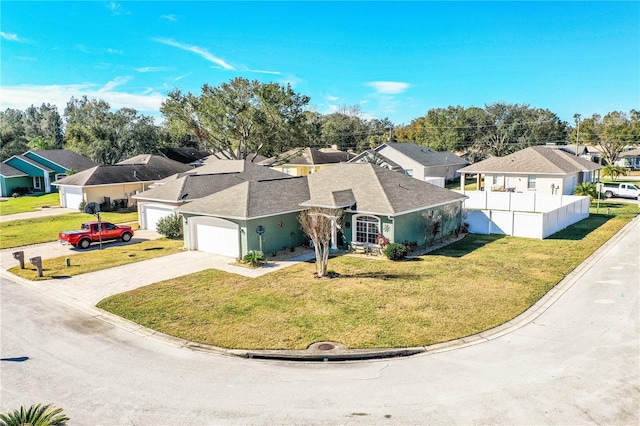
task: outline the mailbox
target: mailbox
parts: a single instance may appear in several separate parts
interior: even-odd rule
[[[13,254],[13,258],[19,261],[21,270],[22,269],[24,269],[24,251],[18,251],[11,253]]]
[[[36,256],[29,259],[31,264],[37,267],[38,273],[38,277],[42,277],[43,275],[42,264],[42,260],[40,256]]]

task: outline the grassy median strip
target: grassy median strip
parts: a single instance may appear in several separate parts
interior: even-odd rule
[[[101,250],[96,250],[49,259],[43,259],[43,277],[37,278],[37,269],[27,261],[25,261],[25,269],[20,269],[18,265],[8,270],[11,273],[30,280],[48,280],[58,278],[68,277],[115,267],[180,252],[183,245],[183,240],[171,240],[164,238],[134,244],[116,245],[105,244],[105,248]],[[66,267],[67,257],[70,261],[70,266]]]
[[[173,279],[111,297],[99,303],[99,307],[153,329],[189,340],[228,348],[251,349],[304,349],[314,342],[326,340],[338,342],[352,348],[401,347],[427,345],[475,334],[510,320],[527,309],[639,213],[636,205],[601,203],[601,209],[611,208],[611,215],[595,214],[545,240],[498,236],[468,235],[463,239],[431,254],[402,262],[341,256],[330,259],[329,269],[337,273],[337,279],[313,279],[313,263],[303,263],[254,279],[212,270]]]
[[[5,222],[0,222],[0,249],[4,249],[54,241],[58,240],[58,233],[62,231],[79,229],[83,222],[93,221],[97,220],[96,216],[84,213],[79,212],[46,217],[27,219],[13,220]],[[125,223],[137,222],[138,218],[136,211],[123,213],[117,212],[107,212],[101,213],[101,220],[118,224]]]

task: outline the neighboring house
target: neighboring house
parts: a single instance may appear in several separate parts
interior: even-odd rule
[[[285,173],[292,176],[306,176],[332,166],[338,163],[346,162],[353,158],[355,155],[347,152],[338,150],[335,145],[331,148],[323,148],[319,149],[313,148],[296,148],[285,152],[277,156],[258,162],[261,165],[270,167],[275,170]]]
[[[334,245],[346,246],[354,242],[375,244],[381,235],[393,242],[415,242],[422,246],[436,237],[431,231],[437,229],[438,238],[450,234],[462,224],[461,205],[466,196],[429,184],[372,164],[350,164],[344,163],[304,177],[247,181],[183,205],[176,210],[183,216],[185,246],[193,250],[200,250],[230,256],[241,257],[251,250],[261,250],[266,254],[299,245],[306,240],[298,222],[298,213],[311,207],[321,207],[343,209],[345,214],[341,231],[335,230]]]
[[[619,166],[633,170],[640,170],[640,148],[636,148],[628,151],[624,151],[618,155],[618,160],[614,163]]]
[[[151,184],[178,173],[192,170],[191,166],[160,156],[144,154],[110,165],[99,165],[53,182],[53,185],[58,186],[60,193],[60,202],[62,207],[77,208],[84,202],[111,203],[117,203],[122,207],[131,205],[133,201],[132,196],[147,189]]]
[[[543,146],[554,149],[559,149],[573,155],[576,155],[583,159],[598,163],[602,162],[601,161],[601,148],[592,146],[584,145],[573,145],[569,144],[563,145],[551,144],[543,145]]]
[[[2,197],[11,196],[16,188],[28,188],[31,193],[46,193],[55,192],[56,188],[52,186],[52,182],[69,174],[88,169],[97,165],[95,162],[70,150],[32,150],[20,155],[15,155],[4,161],[0,167],[0,184],[2,191]]]
[[[541,194],[564,195],[573,195],[576,185],[596,181],[602,166],[558,149],[550,149],[544,146],[532,146],[503,157],[493,157],[468,166],[458,170],[461,175],[461,189],[465,190],[465,175],[477,175],[477,190],[505,192],[536,192]]]
[[[427,147],[407,142],[400,143],[385,143],[371,150],[365,151],[349,162],[368,162],[381,165],[392,170],[402,171],[407,175],[422,181],[429,181],[433,178],[442,178],[446,181],[455,180],[457,170],[469,164],[469,162],[451,152],[445,151],[434,151]]]
[[[179,147],[175,148],[166,148],[161,150],[162,154],[168,158],[172,160],[180,162],[184,164],[188,164],[195,163],[201,161],[209,156],[210,154],[206,152],[202,151],[198,151],[197,149],[190,147]]]
[[[139,223],[141,228],[155,230],[159,220],[174,213],[178,207],[186,203],[202,198],[244,182],[265,179],[273,179],[292,178],[287,175],[269,168],[252,163],[247,160],[215,160],[183,173],[176,174],[157,182],[149,189],[133,196],[137,203],[139,215]]]

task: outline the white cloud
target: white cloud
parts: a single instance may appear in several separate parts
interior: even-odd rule
[[[112,15],[118,15],[129,14],[129,12],[123,9],[122,5],[120,3],[113,1],[106,3],[106,7],[111,11]]]
[[[125,53],[123,52],[125,51],[111,48],[108,48],[107,51],[108,53],[115,54],[123,55]]]
[[[234,70],[235,68],[222,59],[215,56],[210,53],[205,49],[197,46],[191,46],[183,44],[171,39],[159,38],[155,38],[154,41],[177,48],[194,53],[200,56],[206,60],[211,62],[227,70]]]
[[[327,95],[326,98],[329,102],[337,102],[340,98],[336,96],[331,95]]]
[[[275,75],[281,75],[282,73],[278,71],[257,70],[256,70],[248,70],[249,72],[256,73],[268,74]]]
[[[150,115],[159,114],[159,109],[164,98],[162,94],[147,90],[143,94],[129,93],[122,91],[115,91],[114,88],[129,80],[127,76],[107,83],[101,87],[95,84],[88,83],[64,85],[25,85],[0,87],[0,109],[9,108],[23,110],[32,105],[40,105],[44,103],[49,103],[57,106],[61,113],[72,96],[78,98],[85,96],[91,99],[101,99],[109,103],[112,108],[119,109],[124,107],[133,108],[140,112]]]
[[[0,37],[1,37],[6,40],[11,41],[20,42],[24,42],[27,40],[25,40],[14,33],[8,33],[1,31],[0,32]]]
[[[407,90],[411,86],[407,83],[400,82],[380,81],[366,83],[366,85],[374,88],[378,94],[398,94],[402,93]]]
[[[112,90],[116,87],[126,84],[131,78],[130,76],[125,76],[123,77],[117,77],[113,80],[106,83],[103,87],[98,90],[98,92],[112,92]]]
[[[170,71],[174,69],[175,68],[169,67],[164,67],[161,66],[157,67],[144,67],[134,68],[134,70],[140,73],[159,72],[166,71]]]
[[[171,22],[175,22],[177,21],[177,17],[175,15],[171,14],[167,15],[160,15],[160,18],[167,21]]]

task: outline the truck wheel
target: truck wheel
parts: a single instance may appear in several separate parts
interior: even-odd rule
[[[610,191],[606,191],[604,195],[605,195],[605,198],[609,198],[613,197],[613,193]]]
[[[124,233],[121,238],[123,240],[121,241],[127,242],[131,240],[132,236],[131,234],[127,232],[128,233]]]
[[[85,249],[86,249],[90,246],[91,242],[91,241],[87,239],[84,239],[79,242],[79,244],[80,248]]]

